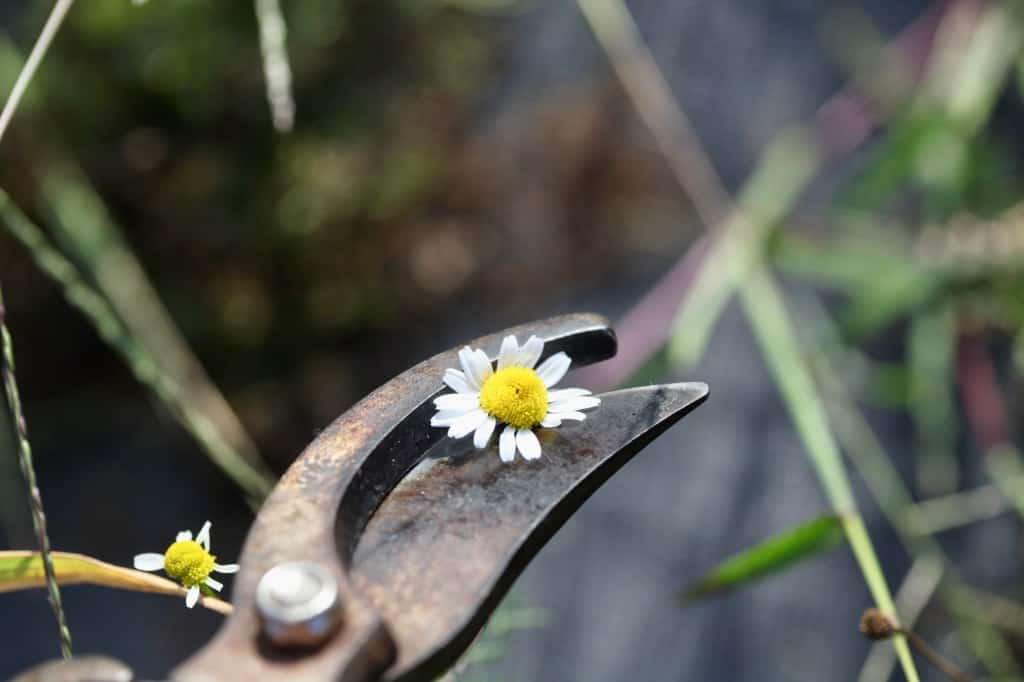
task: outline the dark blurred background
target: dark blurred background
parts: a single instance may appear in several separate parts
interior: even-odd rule
[[[74,7],[0,148],[0,186],[67,259],[108,296],[157,360],[177,365],[185,390],[219,389],[271,469],[279,474],[321,428],[375,387],[417,361],[470,337],[547,315],[587,309],[619,320],[679,261],[703,231],[702,224],[575,4],[542,0],[313,0],[283,3],[297,114],[292,132],[275,133],[266,101],[257,25],[252,4],[187,0],[86,0]],[[518,583],[501,632],[456,677],[495,680],[856,680],[870,645],[855,630],[871,599],[850,552],[844,548],[744,589],[682,608],[676,592],[725,557],[830,508],[738,305],[728,306],[695,367],[657,365],[652,380],[699,379],[712,385],[712,399],[613,478],[543,550]],[[244,497],[82,314],[12,231],[0,229],[0,274],[53,545],[127,566],[137,552],[162,550],[175,532],[213,520],[213,551],[225,561],[237,556],[252,516]],[[643,37],[729,190],[738,191],[775,135],[790,123],[816,120],[820,105],[852,79],[883,80],[884,72],[855,73],[846,42],[870,38],[886,44],[924,15],[935,27],[955,3],[641,0],[628,2]],[[824,167],[793,214],[797,233],[821,238],[838,205],[908,222],[908,235],[963,215],[999,216],[1019,198],[1019,95],[1011,74],[978,132],[945,138],[946,127],[909,106],[852,155]],[[1012,388],[1014,335],[1021,305],[1015,270],[976,271],[886,317],[880,313],[842,338],[867,359],[868,414],[916,496],[931,496],[918,474],[922,422],[908,403],[907,337],[916,317],[946,304],[984,336],[1002,385]],[[165,598],[82,586],[62,591],[76,650],[118,656],[144,678],[158,678],[211,637],[222,617]],[[1010,597],[1021,592],[1019,519],[1000,506],[991,520],[945,533],[939,538],[966,581]],[[44,591],[0,595],[0,677],[58,654]],[[50,7],[8,0],[0,3],[0,83],[8,90]],[[32,548],[35,540],[10,442],[0,469],[0,548]],[[966,430],[944,423],[951,458],[940,464],[939,493],[987,485],[977,443]],[[911,566],[903,547],[855,477],[866,521],[893,591]],[[820,273],[779,246],[798,320],[804,295],[824,291],[828,311],[865,299],[822,282]],[[936,605],[922,615],[921,631],[941,651],[981,671],[946,610]],[[151,284],[181,336],[161,346],[163,324],[142,284]],[[891,251],[891,259],[863,258],[857,287],[905,257]],[[965,418],[959,398],[945,396],[953,422]],[[870,313],[892,302],[867,298]],[[531,614],[517,627],[509,610]],[[663,308],[665,329],[676,313]]]

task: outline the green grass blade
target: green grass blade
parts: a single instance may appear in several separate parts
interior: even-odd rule
[[[1010,444],[1004,444],[991,449],[985,456],[985,463],[989,476],[993,483],[1013,506],[1020,515],[1024,517],[1024,485],[1020,484],[1024,476],[1024,461],[1019,450]]]
[[[736,289],[747,274],[761,259],[766,238],[776,223],[784,217],[814,176],[820,162],[814,142],[800,129],[793,129],[777,137],[738,196],[738,209],[722,227],[713,242],[696,278],[675,317],[668,354],[675,365],[690,366],[698,360],[706,347],[715,324]]]
[[[243,459],[270,478],[269,469],[236,413],[210,378],[161,300],[144,267],[125,238],[107,206],[79,167],[55,149],[48,153],[58,160],[46,164],[46,172],[42,182],[42,211],[53,213],[53,220],[49,222],[57,246],[106,300],[123,323],[125,330],[159,367],[159,371],[180,389],[181,399],[212,423],[222,441]]]
[[[762,266],[754,270],[740,290],[741,301],[753,328],[754,334],[834,511],[842,521],[846,536],[876,606],[884,612],[896,616],[894,603],[875,551],[858,511],[837,443],[829,424],[823,402],[802,353],[779,288],[769,272]],[[919,677],[904,636],[896,636],[893,642],[908,682],[917,682]]]
[[[743,585],[784,569],[796,563],[819,555],[836,547],[844,538],[842,522],[835,514],[816,518],[789,529],[724,561],[681,594],[684,603],[725,590]]]
[[[153,392],[200,445],[213,462],[244,491],[254,506],[266,496],[273,486],[273,476],[261,468],[256,468],[234,449],[208,417],[185,398],[178,384],[163,371],[151,355],[126,328],[108,300],[95,290],[72,263],[51,245],[42,230],[28,219],[4,192],[0,189],[0,223],[9,230],[16,239],[26,247],[41,270],[60,285],[69,304],[81,312],[91,322],[101,338],[121,356],[137,380]]]
[[[810,357],[814,373],[826,397],[826,406],[835,428],[836,435],[878,506],[900,538],[908,553],[915,559],[932,556],[940,559],[946,568],[938,593],[944,605],[957,615],[959,633],[963,642],[995,678],[1016,678],[1022,674],[1009,643],[994,626],[976,619],[984,609],[969,609],[969,614],[959,607],[967,600],[961,596],[971,591],[962,580],[940,544],[933,536],[916,534],[908,521],[914,500],[893,460],[856,404],[848,388],[833,367],[834,355],[841,346],[836,327],[819,303],[805,308],[804,319],[807,327],[816,327],[819,351]],[[976,636],[979,631],[985,632],[983,637]]]

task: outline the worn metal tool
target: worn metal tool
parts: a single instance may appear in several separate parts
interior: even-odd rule
[[[585,421],[538,432],[545,456],[534,462],[502,463],[495,452],[474,450],[471,439],[453,440],[429,425],[433,398],[446,390],[441,381],[445,368],[458,366],[456,348],[423,362],[382,386],[332,423],[290,467],[260,511],[246,541],[233,594],[234,612],[209,644],[171,673],[180,682],[261,680],[428,681],[438,678],[467,649],[518,574],[551,536],[594,491],[637,452],[708,397],[705,383],[684,383],[635,388],[605,393]],[[577,367],[614,356],[617,341],[605,318],[594,315],[569,315],[521,326],[471,342],[495,359],[502,337],[511,333],[523,339],[534,333],[545,340],[545,356],[565,350]]]

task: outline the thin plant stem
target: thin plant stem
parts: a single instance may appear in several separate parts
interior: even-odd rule
[[[904,624],[908,627],[912,627],[937,590],[943,577],[944,567],[941,560],[934,556],[926,555],[914,561],[895,597],[896,608]],[[890,679],[896,660],[894,649],[877,641],[872,647],[857,678],[858,682],[879,682]]]
[[[7,401],[15,433],[19,463],[27,486],[33,526],[42,559],[49,601],[57,623],[60,640],[60,648],[63,658],[70,659],[72,654],[71,637],[67,624],[52,559],[46,518],[33,464],[32,453],[15,374],[15,364],[12,338],[5,322],[5,310],[2,293],[0,288],[0,344],[2,348],[0,364]]]
[[[875,603],[882,612],[895,616],[895,606],[874,548],[857,508],[836,439],[808,364],[803,357],[779,288],[764,266],[759,266],[741,286],[740,295],[744,310],[753,328],[756,339],[779,389],[831,505],[842,520],[849,544]],[[905,674],[911,682],[919,679],[905,640],[898,636],[893,642]]]
[[[0,138],[1,140],[27,88],[35,74],[53,39],[61,25],[74,0],[57,0],[31,52],[20,73],[0,115]]]
[[[944,657],[935,650],[922,638],[911,630],[901,627],[898,631],[906,637],[916,651],[934,667],[955,682],[973,682],[971,678],[952,662]]]
[[[292,93],[292,75],[286,48],[286,25],[281,10],[279,0],[255,0],[255,11],[259,27],[259,33],[267,96],[275,129],[281,132],[289,132],[294,125],[295,105]]]
[[[181,389],[181,397],[212,422],[223,440],[241,456],[257,468],[267,470],[256,445],[223,394],[213,382],[161,300],[142,264],[122,235],[111,213],[76,163],[55,151],[57,161],[45,164],[42,198],[46,208],[53,212],[52,224],[54,243],[79,269],[83,275],[108,302],[123,324],[126,332],[158,363],[160,372]]]
[[[973,489],[924,500],[913,505],[906,510],[908,530],[916,534],[932,535],[940,532],[991,519],[1012,509],[1010,503],[1000,490],[1000,485],[986,484]],[[1010,478],[1005,484],[1007,488],[1019,489],[1024,482],[1024,477],[1018,473]]]

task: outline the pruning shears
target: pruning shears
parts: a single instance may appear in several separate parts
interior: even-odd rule
[[[169,674],[176,682],[338,680],[349,682],[425,682],[439,678],[470,645],[517,576],[552,535],[599,486],[646,445],[706,399],[709,387],[701,383],[677,383],[624,389],[601,394],[601,404],[582,422],[542,431],[543,459],[505,465],[495,453],[475,450],[470,440],[454,440],[430,425],[433,399],[446,390],[441,380],[446,368],[457,366],[457,347],[424,361],[383,385],[330,424],[289,467],[259,512],[245,542],[233,594],[234,609],[214,639]],[[543,338],[545,357],[564,350],[577,367],[609,358],[616,353],[616,338],[606,319],[592,314],[573,314],[524,325],[472,341],[494,359],[506,334]],[[109,659],[75,659],[64,664],[47,664],[25,674],[24,680],[131,680],[131,670]]]

